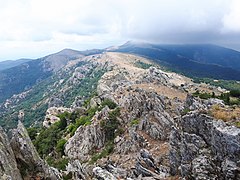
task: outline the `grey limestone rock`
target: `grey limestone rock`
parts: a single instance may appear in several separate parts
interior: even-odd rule
[[[135,167],[135,174],[139,177],[151,177],[154,179],[162,179],[166,178],[169,174],[169,170],[167,167],[161,166],[161,168],[158,167],[155,163],[155,161],[152,155],[145,149],[141,149],[138,157],[137,160]]]
[[[92,122],[92,124],[87,126],[80,126],[75,133],[74,136],[71,137],[66,144],[65,148],[65,152],[68,157],[72,159],[78,159],[82,161],[86,161],[90,158],[89,153],[90,155],[94,148],[95,149],[99,149],[103,147],[104,147],[105,141],[105,135],[100,125],[100,121],[95,121],[97,122]]]
[[[3,179],[16,180],[21,180],[22,178],[22,177],[18,168],[17,167],[17,163],[12,149],[11,148],[9,141],[7,136],[1,127],[0,128],[0,175]]]
[[[72,173],[74,179],[78,180],[82,179],[83,180],[87,179],[88,176],[86,170],[85,172],[85,167],[81,164],[79,160],[73,160],[69,162],[66,168],[66,169],[68,173]]]
[[[111,174],[111,173],[106,170],[105,170],[100,167],[95,167],[93,170],[93,172],[96,178],[100,180],[116,180],[118,179]]]
[[[174,127],[172,130],[170,137],[170,151],[169,156],[171,168],[171,174],[181,174],[184,178],[203,179],[237,179],[239,174],[240,150],[240,129],[236,127],[231,126],[227,126],[223,121],[219,121],[212,118],[204,114],[197,112],[192,112],[184,116],[181,120],[178,128]]]
[[[49,166],[48,166],[46,162],[41,159],[36,150],[29,136],[27,131],[22,123],[19,120],[18,127],[13,132],[13,136],[11,140],[11,146],[13,150],[15,157],[17,161],[18,167],[21,171],[22,175],[26,178],[37,178],[37,177],[41,178],[45,178],[56,179],[56,180],[61,178],[61,174],[56,169]]]

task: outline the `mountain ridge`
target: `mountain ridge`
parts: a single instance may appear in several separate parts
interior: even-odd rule
[[[33,60],[31,59],[27,59],[23,58],[21,59],[15,60],[11,60],[1,61],[0,64],[0,71],[11,68],[12,67],[14,67],[24,63]]]
[[[201,83],[195,83],[189,78],[173,72],[167,72],[154,61],[133,54],[114,52],[103,52],[70,61],[51,76],[34,86],[29,90],[12,97],[0,106],[1,124],[13,122],[16,128],[13,133],[9,144],[5,133],[0,130],[0,136],[6,139],[0,138],[0,160],[5,168],[0,168],[0,174],[14,179],[14,174],[19,179],[43,178],[62,179],[109,179],[113,180],[130,178],[134,180],[155,179],[177,179],[181,178],[190,179],[198,178],[209,179],[239,179],[239,171],[240,131],[239,127],[240,119],[240,107],[236,103],[233,107],[229,102],[234,101],[227,90]],[[16,171],[9,171],[9,163]],[[25,130],[24,123],[29,129]]]
[[[118,47],[118,48],[112,51],[131,53],[144,56],[151,59],[155,61],[163,64],[170,69],[179,73],[182,73],[188,76],[195,77],[208,77],[218,79],[239,80],[240,74],[238,66],[240,67],[240,52],[214,45],[208,45],[203,48],[208,49],[209,47],[217,47],[224,51],[228,51],[233,52],[237,54],[235,61],[231,63],[231,66],[226,66],[222,63],[212,64],[211,59],[207,59],[208,63],[192,58],[187,56],[189,52],[184,52],[186,53],[180,54],[171,49],[176,48],[182,47],[187,49],[187,47],[193,48],[192,46],[196,47],[200,47],[205,45],[161,45],[145,43],[136,43],[128,42]],[[218,52],[213,50],[213,55],[217,56]],[[231,60],[225,59],[228,57],[224,57],[225,61],[231,62]],[[234,63],[238,61],[238,64]]]
[[[0,160],[4,168],[0,168],[0,175],[21,179],[41,178],[60,179],[104,179],[108,178],[112,180],[130,178],[134,180],[143,179],[172,179],[181,178],[192,179],[196,178],[231,179],[239,179],[239,159],[240,143],[239,139],[240,133],[239,125],[240,121],[240,97],[233,97],[227,90],[206,84],[193,82],[191,78],[172,72],[166,72],[156,61],[132,54],[119,52],[102,52],[67,61],[62,67],[55,71],[48,77],[34,85],[30,89],[13,96],[0,105],[0,124],[8,129],[17,128],[7,132],[12,133],[9,144],[5,133],[0,128],[0,136],[6,139],[0,139]],[[9,170],[9,165],[14,168],[14,172]],[[26,131],[24,125],[29,128]],[[42,62],[46,62],[45,58]]]

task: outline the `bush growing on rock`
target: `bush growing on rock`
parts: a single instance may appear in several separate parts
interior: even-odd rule
[[[56,147],[56,151],[62,155],[64,154],[64,145],[66,144],[67,140],[65,139],[60,139],[57,143]]]
[[[115,109],[117,106],[117,104],[111,100],[110,99],[106,99],[100,104],[104,107],[107,106],[111,109]]]

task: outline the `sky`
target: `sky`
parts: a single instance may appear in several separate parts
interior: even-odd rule
[[[70,48],[78,50],[83,50],[95,48],[103,48],[115,45],[120,45],[129,40],[156,43],[161,44],[210,43],[232,48],[240,51],[240,0],[6,0],[0,0],[0,61],[4,60],[24,58],[36,58],[59,51],[65,48]]]

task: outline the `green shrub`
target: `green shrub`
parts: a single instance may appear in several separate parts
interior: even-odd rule
[[[189,112],[190,112],[190,109],[188,108],[184,108],[182,112],[181,113],[182,116],[185,115]]]
[[[231,90],[230,93],[231,96],[234,97],[240,98],[240,90]]]
[[[30,127],[32,128],[27,128],[28,133],[31,140],[34,141],[36,138],[38,131],[39,133],[39,128],[35,127]]]
[[[132,120],[130,124],[132,126],[140,124],[139,123],[139,119],[135,119],[133,120]]]
[[[240,128],[240,122],[235,122],[235,126],[239,128]]]
[[[71,114],[67,112],[65,112],[63,113],[58,116],[60,119],[59,127],[62,131],[63,130],[67,127],[67,121],[71,120],[70,119]]]
[[[106,157],[113,152],[114,148],[114,146],[113,142],[108,142],[105,146],[105,147],[101,152],[94,155],[92,157],[90,161],[90,164],[93,164],[94,163],[99,159]]]
[[[224,101],[225,104],[229,104],[230,102],[230,93],[222,93],[218,98]]]
[[[70,136],[73,136],[79,126],[87,126],[91,124],[91,120],[92,118],[95,114],[98,109],[97,107],[93,107],[93,108],[88,109],[85,114],[86,115],[84,115],[79,118],[73,121],[75,121],[75,124],[70,124],[68,127],[67,132],[70,132]]]
[[[147,69],[153,65],[149,64],[148,64],[141,61],[138,61],[134,63],[135,66],[143,69]]]
[[[100,126],[101,124],[101,126],[105,132],[106,139],[109,141],[110,141],[114,140],[115,136],[115,130],[117,130],[119,125],[119,123],[117,119],[118,116],[120,116],[120,108],[116,108],[116,109],[110,112],[109,111],[109,115],[108,120],[102,120]]]
[[[76,120],[76,127],[77,127],[88,124],[90,123],[91,125],[91,117],[89,116],[81,116],[80,118]]]
[[[208,93],[203,93],[199,94],[199,97],[202,99],[208,99],[212,97],[212,94]]]
[[[72,179],[72,173],[71,172],[67,173],[69,174],[63,175],[63,180],[68,180]]]
[[[104,107],[107,106],[111,109],[115,109],[117,106],[117,104],[110,99],[106,99],[100,104]]]
[[[67,141],[66,139],[60,139],[57,143],[56,147],[56,151],[62,155],[64,155],[64,147]]]
[[[60,127],[61,123],[62,122],[57,122],[53,124],[53,125],[46,129],[42,129],[34,142],[34,144],[37,150],[41,157],[48,154],[53,151],[54,151],[54,147],[55,148],[58,141],[61,137],[63,133],[63,132]]]
[[[91,118],[93,117],[98,109],[98,107],[93,107],[89,109],[88,109],[86,113],[87,116]]]
[[[69,160],[66,158],[54,158],[50,156],[47,156],[46,160],[49,165],[58,169],[59,170],[64,170],[62,171],[66,170],[66,166],[68,165]]]

